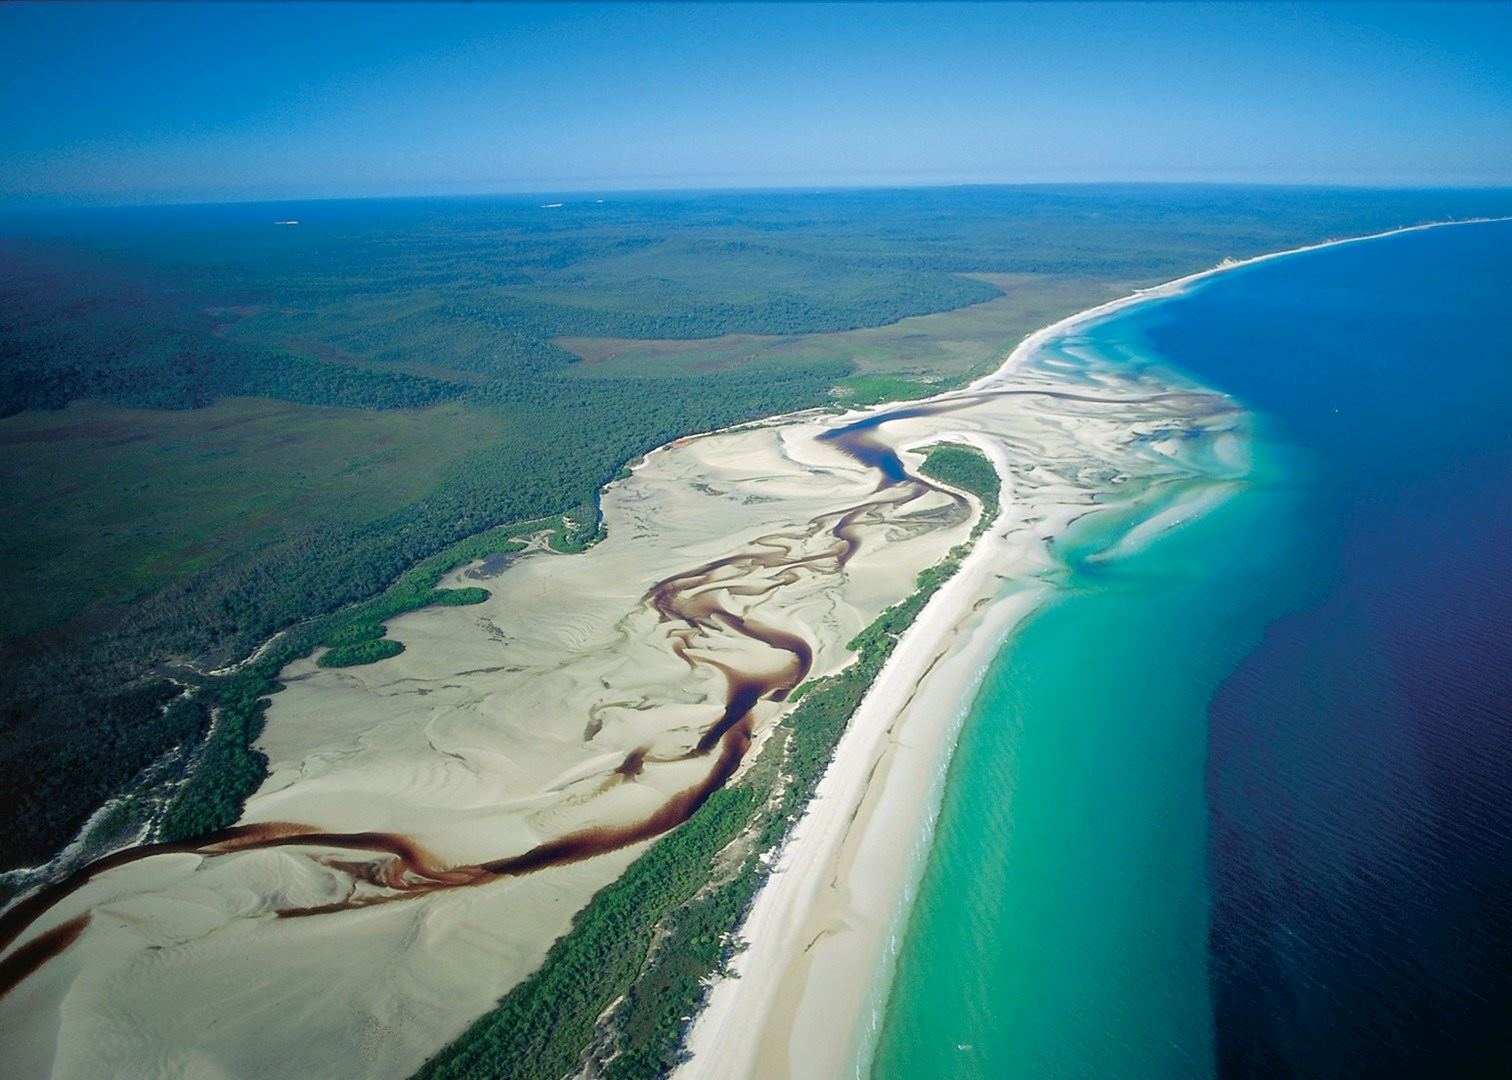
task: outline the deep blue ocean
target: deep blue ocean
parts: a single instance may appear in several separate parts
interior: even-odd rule
[[[1062,596],[1012,637],[988,675],[954,757],[928,864],[900,956],[873,1068],[877,1076],[1512,1076],[1512,223],[1434,229],[1300,254],[1220,274],[1181,296],[1136,307],[1078,332],[1077,348],[1172,368],[1233,396],[1256,416],[1256,472],[1239,496],[1108,572],[1082,574],[1070,550]]]

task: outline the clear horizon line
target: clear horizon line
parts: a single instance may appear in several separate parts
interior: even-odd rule
[[[954,190],[978,188],[1097,188],[1120,187],[1170,188],[1219,188],[1362,191],[1512,191],[1512,180],[1492,183],[1324,181],[1316,180],[1081,179],[1077,180],[985,180],[860,183],[772,184],[579,188],[502,188],[430,193],[334,194],[240,198],[148,199],[137,201],[109,202],[53,197],[0,199],[0,215],[58,212],[266,205],[310,203],[494,199],[554,199],[563,204],[601,196],[707,196],[727,194],[827,194],[859,192]]]

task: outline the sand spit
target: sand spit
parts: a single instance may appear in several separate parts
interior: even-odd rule
[[[603,498],[608,538],[582,556],[529,551],[486,582],[494,595],[479,607],[425,609],[390,622],[406,652],[372,667],[326,670],[306,660],[286,668],[261,741],[273,768],[235,830],[203,846],[156,850],[106,866],[33,912],[13,904],[0,959],[16,983],[0,1001],[7,1076],[406,1076],[533,969],[591,894],[618,876],[652,836],[748,760],[802,677],[836,671],[850,660],[844,644],[968,534],[974,511],[964,497],[914,476],[915,448],[944,439],[968,440],[988,452],[1005,476],[1005,510],[962,570],[925,610],[862,707],[810,812],[752,917],[742,979],[722,983],[693,1045],[720,1045],[721,1067],[831,1074],[847,1065],[833,1020],[853,1003],[859,1016],[909,874],[886,866],[936,796],[940,770],[968,691],[993,647],[1056,576],[1055,536],[1101,504],[1201,505],[1193,489],[1233,479],[1212,466],[1244,420],[1228,401],[1146,370],[1104,368],[1043,354],[1046,331],[1026,341],[1002,371],[961,392],[881,412],[891,419],[848,441],[835,434],[863,417],[810,414],[679,441],[652,454]]]

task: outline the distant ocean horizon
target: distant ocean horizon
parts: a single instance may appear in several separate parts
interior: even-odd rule
[[[1172,298],[1138,304],[1046,343],[1050,354],[1083,362],[1149,365],[1230,394],[1253,415],[1251,474],[1234,497],[1130,556],[1098,560],[1129,523],[1086,528],[1058,545],[1065,577],[1057,598],[1011,637],[991,668],[963,729],[872,1062],[874,1076],[1193,1077],[1504,1075],[1512,1043],[1512,563],[1512,331],[1502,313],[1512,276],[1512,223],[1481,223],[1420,231],[1306,252],[1221,273]]]

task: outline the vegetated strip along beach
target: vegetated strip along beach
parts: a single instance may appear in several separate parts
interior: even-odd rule
[[[866,822],[868,791],[901,801],[888,815],[910,837],[937,784],[937,766],[913,772],[857,754],[892,729],[919,762],[939,763],[973,672],[1056,569],[1047,541],[1101,504],[1152,518],[1221,494],[1243,474],[1239,410],[1219,396],[1149,374],[1029,362],[1038,345],[1076,319],[1030,337],[995,376],[928,401],[843,417],[805,415],[671,443],[605,493],[607,540],[570,559],[537,548],[488,581],[495,594],[470,608],[433,607],[391,621],[404,652],[367,667],[288,666],[261,742],[274,767],[235,831],[102,866],[16,930],[17,985],[0,1006],[0,1028],[27,1073],[86,1074],[107,1059],[296,1075],[349,1059],[370,1075],[407,1075],[506,993],[506,1007],[541,971],[558,972],[546,947],[609,901],[599,893],[679,820],[702,813],[761,757],[805,680],[846,671],[871,627],[892,651],[886,619],[971,531],[962,496],[909,470],[913,449],[951,441],[980,447],[1008,477],[1004,513],[898,648],[830,769],[825,791],[844,786]],[[882,906],[845,910],[863,933],[826,936],[786,977],[851,993],[860,1014],[872,968],[831,971],[832,946],[866,960],[899,916],[888,877],[853,859],[839,879],[873,883]],[[741,962],[747,978],[723,985],[714,998],[765,986],[757,961],[787,957],[790,944],[763,936]],[[785,855],[790,863],[812,849],[826,873],[837,864],[806,838],[838,818],[830,800],[818,803]],[[783,1023],[768,997],[744,1015],[758,1032]],[[752,916],[756,920],[800,876],[779,873]],[[471,1075],[468,1057],[441,1057],[435,1075]],[[608,999],[584,999],[588,1038]],[[946,719],[931,731],[907,722],[914,712]],[[823,918],[826,906],[801,895],[796,908]],[[821,1042],[843,1057],[830,1023]],[[1089,319],[1149,293],[1079,315]],[[269,1024],[290,1036],[268,1047]],[[965,641],[975,650],[935,659]],[[680,828],[650,850],[695,832]],[[611,1046],[609,1065],[632,1060]]]
[[[853,719],[806,815],[792,835],[740,931],[749,947],[734,960],[732,974],[716,984],[688,1039],[693,1058],[678,1073],[684,1077],[777,1075],[822,1077],[865,1073],[890,982],[890,971],[922,866],[952,747],[983,673],[1009,632],[1046,593],[1049,583],[1036,582],[1032,556],[997,528],[988,534],[910,628]],[[981,388],[1008,372],[1031,365],[1046,342],[1073,337],[1078,328],[1136,304],[1176,295],[1203,279],[1239,267],[1323,248],[1459,223],[1443,222],[1309,245],[1217,267],[1089,309],[1036,332],[1014,350],[1000,372],[974,385]],[[1221,497],[1236,477],[1198,482],[1130,526],[1120,549],[1125,551],[1190,518]],[[1045,540],[1063,530],[1078,514],[1043,529]],[[997,466],[1010,476],[1010,463],[993,454]]]

